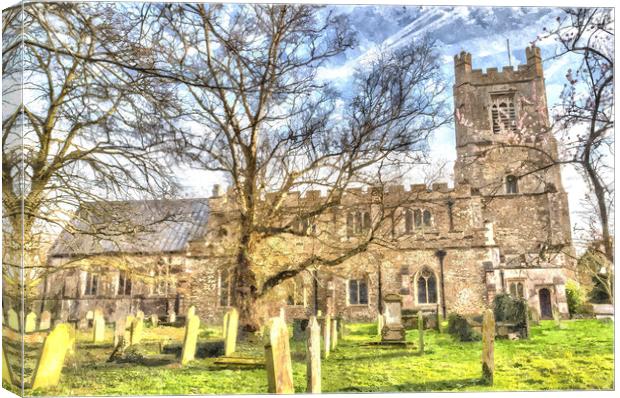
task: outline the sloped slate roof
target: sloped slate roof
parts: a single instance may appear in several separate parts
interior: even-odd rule
[[[171,200],[92,202],[82,205],[66,228],[59,236],[50,250],[49,257],[57,257],[120,253],[129,254],[185,251],[187,243],[205,236],[209,212],[207,199],[179,199]]]

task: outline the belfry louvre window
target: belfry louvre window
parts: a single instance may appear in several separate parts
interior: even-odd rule
[[[370,212],[366,211],[355,211],[347,213],[347,237],[367,233],[372,227],[372,222]]]
[[[437,303],[437,292],[436,279],[434,274],[429,270],[425,269],[419,274],[417,282],[417,288],[418,304],[424,304]]]
[[[231,299],[232,294],[231,293],[232,286],[231,279],[231,273],[227,270],[220,271],[219,286],[219,305],[223,307],[230,306],[232,302]]]
[[[349,280],[349,284],[348,288],[349,292],[349,304],[351,305],[368,304],[368,289],[367,282],[363,279],[359,279],[357,280]]]
[[[517,120],[516,111],[514,103],[514,94],[505,94],[503,95],[492,95],[491,113],[493,133],[517,132]]]

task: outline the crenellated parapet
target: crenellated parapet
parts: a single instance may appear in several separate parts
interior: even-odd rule
[[[500,70],[494,67],[488,68],[484,71],[481,69],[472,69],[472,57],[470,53],[464,51],[454,56],[455,75],[456,87],[465,84],[481,85],[490,84],[501,84],[512,83],[516,81],[529,80],[543,77],[543,69],[540,48],[533,46],[525,48],[527,64],[518,65],[516,69],[512,66],[505,66]]]

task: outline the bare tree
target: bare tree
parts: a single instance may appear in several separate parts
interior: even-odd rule
[[[109,48],[122,49],[122,40],[129,29],[111,10],[110,5],[96,4],[32,3],[5,10],[3,14],[3,35],[6,39],[3,48],[3,145],[2,149],[3,221],[3,276],[5,293],[17,297],[19,291],[28,296],[35,292],[42,277],[55,270],[46,267],[45,254],[50,243],[50,235],[55,235],[79,206],[87,201],[163,196],[173,188],[166,166],[165,151],[168,145],[164,134],[166,127],[162,120],[162,110],[173,106],[166,100],[170,96],[156,87],[152,87],[136,73],[128,73],[114,64],[90,62],[90,58]]]
[[[178,152],[202,169],[222,173],[231,184],[234,214],[230,221],[234,228],[234,300],[240,311],[242,327],[249,332],[259,328],[256,307],[257,301],[280,283],[314,267],[337,265],[369,248],[387,217],[385,210],[377,211],[363,229],[363,238],[340,245],[334,233],[323,235],[324,252],[289,258],[277,267],[274,252],[264,256],[262,249],[277,240],[308,237],[317,239],[313,221],[342,208],[344,192],[353,187],[386,185],[385,175],[393,176],[419,162],[426,148],[426,136],[447,121],[436,59],[431,40],[423,40],[396,52],[382,51],[355,75],[351,96],[341,96],[317,77],[317,69],[355,43],[344,18],[313,6],[268,5],[230,6],[190,5],[161,5],[150,7],[146,12],[157,38],[147,40],[159,43],[160,58],[144,65],[131,65],[137,69],[162,69],[165,73],[154,73],[170,84],[178,85],[178,100],[184,107],[181,125],[184,141]],[[322,190],[326,193],[300,205],[290,206],[294,191]]]

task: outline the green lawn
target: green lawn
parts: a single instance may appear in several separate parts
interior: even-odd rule
[[[341,392],[452,391],[613,389],[613,324],[590,320],[564,321],[565,329],[557,329],[552,321],[542,322],[540,326],[533,326],[530,340],[515,341],[497,340],[495,348],[495,384],[487,387],[481,383],[481,342],[457,343],[448,335],[430,331],[425,332],[426,355],[419,356],[416,347],[394,348],[361,345],[366,342],[377,341],[374,325],[364,324],[348,325],[348,335],[328,359],[322,361],[322,384],[324,392]],[[223,368],[214,364],[215,358],[200,359],[182,368],[173,355],[159,355],[156,344],[144,344],[148,365],[133,363],[105,363],[111,351],[111,343],[95,345],[87,344],[91,334],[85,333],[79,336],[80,347],[76,355],[68,360],[58,388],[44,391],[25,391],[30,395],[143,395],[267,393],[265,370],[261,368],[249,369]],[[305,346],[303,342],[291,342],[295,388],[297,392],[305,392]],[[168,328],[147,329],[147,341],[170,335],[176,340],[181,338],[183,330]],[[258,344],[239,344],[239,355],[262,357],[262,347]],[[414,330],[407,332],[407,340],[417,344],[418,332]],[[217,330],[204,330],[203,336],[218,334]]]

